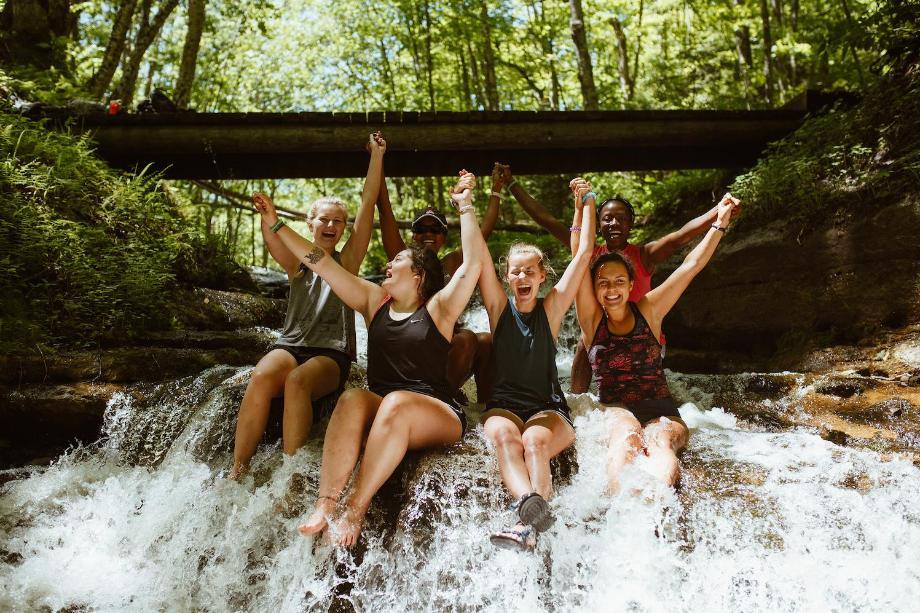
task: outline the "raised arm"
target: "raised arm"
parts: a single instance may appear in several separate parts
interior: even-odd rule
[[[392,259],[398,253],[406,248],[405,242],[400,234],[393,212],[383,171],[381,171],[380,187],[377,201],[377,205],[380,222],[380,229],[383,246],[388,259]]]
[[[355,218],[351,234],[341,252],[341,260],[343,268],[356,275],[367,252],[373,229],[373,219],[374,205],[379,193],[382,180],[383,162],[383,156],[386,150],[386,143],[379,131],[370,135],[366,147],[371,155],[367,174],[362,193],[361,203]]]
[[[512,176],[510,166],[503,164],[503,181],[511,193],[527,214],[557,239],[565,245],[569,245],[570,234],[567,228],[527,192]]]
[[[463,262],[453,275],[447,285],[430,300],[427,308],[442,335],[448,339],[452,338],[454,325],[467,305],[479,279],[485,245],[472,202],[472,191],[475,186],[475,176],[462,170],[459,181],[451,191],[451,198],[457,207],[460,219]]]
[[[719,206],[718,204],[705,213],[691,220],[679,229],[664,236],[641,246],[640,251],[643,263],[648,270],[653,270],[655,266],[665,261],[678,249],[687,244],[695,238],[705,233],[716,220],[718,214]],[[736,205],[733,215],[737,213],[740,205]]]
[[[494,229],[498,219],[501,197],[501,191],[504,184],[502,178],[502,168],[500,164],[496,162],[493,167],[491,191],[488,202],[488,206],[480,225],[482,233],[483,239],[487,241]]]
[[[481,245],[482,253],[482,265],[479,280],[479,286],[483,304],[488,314],[490,323],[490,331],[494,332],[502,312],[507,306],[508,299],[501,281],[496,273],[495,266],[487,245],[484,240]]]
[[[580,210],[581,218],[572,225],[581,227],[578,250],[557,283],[543,301],[553,338],[557,337],[562,320],[574,301],[576,294],[588,268],[593,248],[593,243],[595,220],[596,195],[591,189],[590,183],[579,177],[569,182],[575,197],[576,212]]]
[[[679,267],[660,285],[649,292],[638,304],[656,337],[660,336],[661,322],[694,278],[708,263],[723,235],[730,221],[733,209],[741,202],[727,193],[717,206],[717,218],[701,241],[687,256]]]
[[[264,216],[262,216],[260,225],[263,239],[269,251],[273,258],[285,271],[290,279],[298,273],[300,262],[298,258],[286,248],[280,238],[269,229],[271,224],[267,223]]]
[[[361,313],[368,322],[374,309],[383,299],[386,294],[382,288],[349,272],[341,266],[321,248],[298,234],[279,220],[273,202],[266,194],[257,193],[252,196],[256,208],[262,216],[262,223],[269,225],[269,231],[274,233],[287,249],[301,262],[325,280],[344,304]]]

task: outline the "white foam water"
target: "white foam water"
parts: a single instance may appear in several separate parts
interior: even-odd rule
[[[570,397],[577,433],[577,468],[569,479],[560,481],[552,505],[558,520],[532,554],[498,550],[489,543],[489,532],[509,526],[513,518],[481,427],[472,427],[464,442],[444,451],[412,456],[378,496],[365,528],[364,541],[354,552],[335,549],[322,538],[305,538],[295,531],[300,516],[277,511],[294,476],[303,475],[303,502],[309,509],[315,499],[322,442],[317,435],[295,457],[283,459],[277,444],[261,447],[251,476],[237,484],[220,476],[228,464],[235,415],[249,370],[223,367],[137,394],[113,397],[106,415],[106,437],[96,447],[71,451],[49,467],[0,472],[0,610],[150,611],[155,610],[260,611],[358,610],[551,611],[914,611],[920,596],[920,507],[920,471],[908,459],[831,444],[805,428],[761,430],[736,420],[729,407],[711,407],[693,389],[685,390],[695,401],[680,408],[693,434],[682,460],[683,480],[676,493],[647,480],[641,460],[624,475],[621,495],[604,496],[607,416],[591,394]]]

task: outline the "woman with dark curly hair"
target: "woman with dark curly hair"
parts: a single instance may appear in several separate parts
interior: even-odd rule
[[[364,316],[368,331],[368,389],[349,389],[340,397],[329,423],[325,437],[318,499],[313,514],[298,529],[305,534],[315,534],[326,528],[329,518],[338,512],[332,536],[336,543],[347,546],[355,545],[372,498],[410,450],[446,445],[459,441],[466,427],[465,415],[454,399],[454,391],[447,379],[447,356],[456,321],[466,306],[477,283],[486,249],[470,199],[476,177],[462,170],[459,181],[450,194],[460,216],[463,262],[446,286],[438,257],[422,247],[402,250],[387,264],[385,280],[379,286],[349,273],[321,249],[280,222],[271,201],[264,196],[255,200],[257,208],[288,249],[315,273],[325,279],[343,302]],[[364,456],[347,499],[338,505],[359,458],[363,442]]]

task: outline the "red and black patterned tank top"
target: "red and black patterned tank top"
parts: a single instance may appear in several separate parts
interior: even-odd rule
[[[671,399],[662,365],[662,347],[653,334],[647,322],[634,302],[628,302],[636,321],[631,333],[621,336],[611,333],[608,328],[606,313],[601,319],[588,352],[588,356],[599,390],[600,401],[605,404],[620,403],[627,405],[649,400]]]

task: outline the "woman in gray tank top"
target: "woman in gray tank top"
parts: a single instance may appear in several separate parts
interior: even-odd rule
[[[464,418],[445,398],[448,347],[457,321],[475,288],[486,249],[470,198],[476,179],[464,171],[451,193],[460,217],[463,262],[445,287],[438,259],[423,249],[400,251],[387,266],[386,277],[380,286],[355,276],[327,256],[326,252],[284,226],[276,232],[287,248],[318,275],[322,276],[345,303],[364,316],[369,332],[368,377],[377,392],[364,389],[349,389],[340,397],[326,431],[316,510],[298,530],[307,535],[318,533],[327,527],[328,518],[339,512],[332,535],[336,543],[349,547],[356,543],[373,496],[398,466],[408,450],[452,444],[462,438]],[[432,375],[432,355],[424,346],[430,342],[440,345],[443,364],[438,367],[439,382],[421,380]],[[347,499],[338,504],[358,461],[364,441],[364,455]],[[268,200],[260,207],[265,223],[275,224],[278,216]],[[416,325],[425,328],[420,335],[415,332]],[[431,268],[421,265],[432,261]]]
[[[482,418],[486,435],[494,446],[503,483],[517,502],[519,521],[516,526],[491,535],[493,545],[516,549],[531,549],[536,543],[536,531],[546,530],[554,522],[546,501],[553,493],[550,460],[574,443],[575,434],[564,396],[559,385],[555,363],[555,344],[563,318],[573,303],[578,286],[588,267],[594,240],[595,196],[586,180],[575,179],[569,184],[575,196],[575,212],[572,230],[579,238],[577,253],[555,286],[542,298],[538,298],[540,286],[547,279],[543,255],[536,246],[524,244],[514,244],[508,252],[505,273],[512,296],[508,298],[489,258],[483,267],[479,285],[493,335],[494,389]]]
[[[342,303],[324,280],[302,265],[299,258],[286,247],[263,216],[261,226],[262,234],[271,255],[287,272],[290,284],[289,298],[283,333],[276,343],[254,368],[241,405],[236,428],[233,466],[229,475],[233,480],[246,471],[266,428],[271,399],[284,392],[284,409],[282,427],[283,452],[291,456],[305,443],[314,420],[313,404],[322,397],[342,391],[351,365],[356,356],[356,348],[353,310]],[[334,251],[345,230],[348,210],[343,202],[334,198],[322,198],[312,204],[307,222],[317,248],[330,255],[349,273],[356,274],[366,254],[373,227],[373,211],[380,184],[386,143],[380,133],[370,135],[367,147],[370,153],[370,163],[353,229],[341,252]],[[256,207],[270,198],[257,192],[253,197]]]

